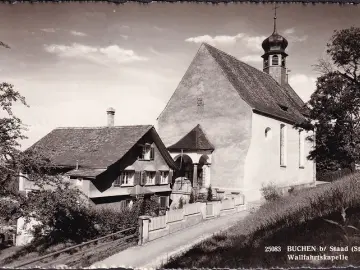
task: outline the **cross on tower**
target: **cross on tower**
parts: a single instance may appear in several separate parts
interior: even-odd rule
[[[277,12],[277,10],[279,7],[278,8],[277,3],[275,3],[275,7],[273,8],[274,12],[274,32],[275,34],[277,30],[276,27]]]

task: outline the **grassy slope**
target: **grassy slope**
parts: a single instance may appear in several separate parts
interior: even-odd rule
[[[328,246],[360,246],[359,231],[353,228],[347,227],[344,232],[341,226],[327,222],[323,218],[338,222],[344,226],[351,225],[360,229],[360,174],[353,174],[345,177],[335,182],[310,189],[302,190],[293,195],[281,198],[273,202],[268,202],[242,222],[234,226],[225,233],[216,236],[197,245],[187,252],[169,261],[163,268],[183,268],[204,267],[209,268],[270,267],[311,266],[360,265],[360,253],[344,252],[337,253],[328,251],[320,254],[332,255],[343,254],[349,256],[349,261],[327,261],[322,262],[316,261],[288,261],[286,247],[292,245],[301,245]],[[282,251],[269,253],[265,252],[265,246],[281,246]],[[342,212],[344,208],[346,215],[345,222],[343,222]],[[303,254],[312,254],[296,252],[296,255]],[[315,255],[321,253],[311,253]]]

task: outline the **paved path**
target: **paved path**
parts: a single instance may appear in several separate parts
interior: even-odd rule
[[[241,211],[217,218],[207,220],[198,224],[188,228],[149,242],[141,246],[135,246],[125,250],[92,265],[91,268],[104,268],[120,267],[143,268],[153,268],[158,267],[170,257],[180,253],[190,248],[197,243],[209,237],[215,233],[222,231],[244,218],[249,212],[247,211]]]

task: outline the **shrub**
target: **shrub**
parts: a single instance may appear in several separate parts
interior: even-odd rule
[[[184,200],[182,196],[179,201],[178,209],[182,209],[184,205]]]
[[[193,190],[191,190],[189,201],[190,205],[191,204],[195,202],[195,195]]]
[[[32,232],[35,238],[33,245],[38,246],[42,246],[42,250],[48,249],[48,247],[62,243],[80,243],[86,241],[124,229],[136,226],[140,215],[148,215],[155,216],[159,214],[159,203],[155,197],[141,198],[135,201],[131,208],[117,209],[108,207],[94,206],[89,205],[88,199],[82,199],[80,191],[73,189],[66,189],[58,188],[54,190],[42,190],[36,194],[30,194],[27,201],[25,218],[33,218],[40,223],[32,227]]]
[[[211,185],[210,185],[207,192],[207,201],[212,201],[213,199],[213,194]]]
[[[271,183],[267,185],[262,187],[261,190],[262,196],[268,201],[272,201],[276,200],[281,197],[281,194],[277,187],[272,183]]]

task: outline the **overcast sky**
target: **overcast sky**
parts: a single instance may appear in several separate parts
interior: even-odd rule
[[[172,94],[202,42],[207,42],[224,51],[258,68],[262,67],[262,57],[261,41],[272,33],[273,23],[273,4],[221,4],[217,5],[182,3],[171,4],[157,3],[146,5],[131,3],[120,5],[105,3],[71,3],[53,4],[49,3],[29,4],[0,4],[0,40],[10,45],[11,49],[0,48],[0,80],[12,83],[19,92],[26,97],[30,107],[16,106],[15,113],[28,125],[29,131],[25,134],[30,138],[22,143],[25,149],[56,127],[77,126],[106,126],[106,109],[111,106],[116,110],[115,125],[142,124],[153,124]],[[278,30],[289,40],[288,53],[288,66],[291,70],[290,83],[303,99],[307,100],[314,90],[317,74],[312,67],[324,54],[325,47],[334,30],[360,25],[360,7],[351,5],[347,6],[324,4],[319,5],[285,4],[278,9]]]

